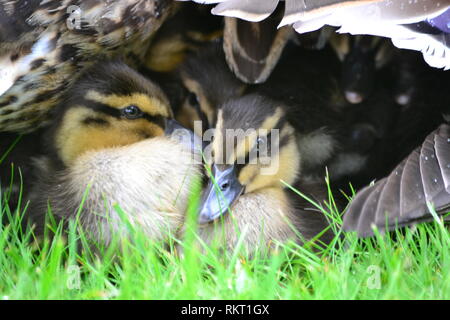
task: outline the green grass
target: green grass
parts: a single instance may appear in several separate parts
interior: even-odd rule
[[[68,235],[62,236],[61,226],[53,226],[55,235],[51,240],[35,241],[32,230],[23,228],[21,223],[28,203],[19,203],[19,209],[14,211],[8,205],[10,194],[9,185],[0,190],[0,217],[4,222],[0,227],[0,299],[445,299],[450,298],[450,278],[446,275],[450,267],[450,234],[440,221],[418,225],[414,230],[409,229],[389,235],[378,235],[371,239],[357,239],[354,234],[339,234],[330,245],[319,250],[312,243],[301,246],[291,243],[279,245],[277,250],[268,254],[263,248],[251,259],[238,244],[233,252],[222,253],[218,247],[208,247],[199,240],[195,232],[197,198],[192,199],[187,218],[187,232],[183,240],[171,238],[169,245],[150,241],[143,233],[124,220],[131,237],[115,239],[109,248],[97,248],[101,256],[92,253],[84,234],[79,232],[75,223],[70,223]],[[342,221],[330,191],[329,204],[324,211],[337,231]],[[117,206],[116,210],[126,219],[124,212]],[[6,155],[0,158],[0,164],[5,160]],[[23,179],[17,173],[15,179]]]
[[[269,255],[262,253],[249,259],[238,245],[234,252],[224,254],[213,248],[198,249],[194,222],[195,200],[190,208],[188,233],[181,243],[174,239],[170,246],[150,242],[140,231],[130,227],[130,239],[117,239],[109,249],[101,249],[101,259],[87,249],[77,251],[77,241],[85,241],[84,236],[76,231],[75,224],[71,225],[68,237],[61,237],[61,228],[55,229],[56,235],[51,241],[33,242],[32,232],[21,228],[21,211],[11,212],[6,200],[8,192],[2,192],[0,211],[7,223],[0,227],[0,299],[445,299],[450,297],[450,278],[446,275],[450,267],[450,236],[446,228],[439,222],[419,225],[415,230],[409,230],[389,236],[377,235],[374,239],[359,240],[352,234],[336,237],[334,243],[319,252],[314,251],[311,245],[301,247],[291,243],[282,245]],[[338,212],[330,209],[328,213],[338,227],[341,222]],[[183,246],[183,254],[174,248],[176,244]]]

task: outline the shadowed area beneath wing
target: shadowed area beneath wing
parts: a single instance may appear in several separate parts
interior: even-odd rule
[[[283,18],[278,26],[293,25],[294,29],[299,33],[315,31],[326,25],[340,27],[338,32],[343,33],[373,35],[392,38],[394,46],[403,49],[408,49],[422,52],[425,60],[431,66],[448,70],[450,66],[448,57],[450,53],[447,22],[450,11],[450,0],[437,1],[433,0],[410,1],[398,0],[319,0],[315,1],[297,0],[287,0],[283,1],[271,0],[211,0],[207,3],[220,3],[211,11],[214,14],[237,18],[249,21],[261,21],[269,16],[275,9],[277,4],[284,4],[285,8]],[[203,4],[206,0],[192,0]]]

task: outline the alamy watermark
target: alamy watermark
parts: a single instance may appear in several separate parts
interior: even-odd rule
[[[80,290],[81,286],[81,276],[80,267],[75,265],[72,265],[67,268],[67,276],[66,285],[69,290]]]
[[[254,165],[259,167],[261,175],[272,175],[278,172],[280,156],[280,134],[279,129],[257,129],[251,128],[246,130],[240,129],[229,129],[223,130],[209,129],[205,131],[201,137],[194,135],[192,131],[180,128],[175,130],[171,135],[171,138],[196,151],[193,155],[192,160],[193,164],[201,164],[203,161],[209,164],[213,163],[217,165]],[[201,132],[201,121],[196,121],[194,127],[194,132]]]
[[[373,289],[380,290],[381,288],[381,268],[378,266],[374,265],[370,265],[367,269],[366,271],[369,275],[366,282],[368,289]]]
[[[66,11],[69,16],[66,21],[67,26],[69,30],[80,30],[81,28],[81,21],[82,11],[80,7],[75,5],[68,6]]]

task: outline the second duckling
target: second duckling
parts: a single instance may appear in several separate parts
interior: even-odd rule
[[[207,243],[218,238],[229,250],[236,245],[240,234],[246,232],[244,243],[247,249],[252,252],[261,244],[266,245],[277,242],[284,242],[290,239],[302,242],[310,240],[316,236],[326,243],[334,236],[328,230],[329,224],[323,212],[311,210],[315,205],[303,200],[288,189],[286,185],[294,186],[321,205],[327,198],[326,188],[323,183],[301,181],[303,158],[309,156],[300,148],[297,133],[291,122],[288,111],[280,104],[268,98],[253,93],[237,99],[230,100],[219,109],[214,137],[209,147],[205,149],[205,156],[211,167],[211,180],[204,192],[199,214],[199,222],[203,225],[200,232]]]

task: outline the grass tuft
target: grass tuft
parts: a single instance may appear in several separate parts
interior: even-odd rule
[[[450,297],[450,278],[445,275],[450,266],[450,238],[447,229],[442,226],[440,220],[388,235],[377,234],[371,239],[357,239],[354,234],[347,234],[343,237],[336,237],[335,241],[320,252],[308,245],[302,246],[291,243],[281,245],[270,255],[261,252],[250,259],[238,244],[232,253],[223,253],[219,248],[203,244],[197,245],[195,209],[198,204],[198,197],[193,197],[188,216],[188,226],[183,240],[172,238],[169,245],[149,241],[143,232],[131,224],[127,227],[131,237],[114,239],[109,248],[99,247],[94,250],[101,253],[101,258],[90,249],[89,243],[74,222],[70,223],[67,235],[63,234],[61,225],[54,226],[52,231],[55,235],[51,240],[33,241],[32,229],[22,227],[23,210],[12,211],[2,194],[0,208],[1,219],[7,222],[0,227],[0,299],[441,299]],[[340,213],[333,211],[335,207],[330,200],[330,206],[326,208],[328,218],[337,225],[341,224]]]
[[[120,207],[114,208],[125,221],[128,237],[115,236],[108,247],[94,247],[74,221],[69,223],[67,233],[63,233],[62,226],[51,222],[53,238],[37,241],[32,229],[23,227],[23,218],[28,204],[19,200],[18,210],[9,206],[10,185],[0,189],[0,218],[4,223],[0,225],[0,299],[448,299],[450,295],[450,278],[446,275],[450,267],[450,234],[437,216],[433,222],[385,235],[378,233],[372,239],[359,239],[353,234],[339,234],[329,246],[321,248],[307,244],[302,247],[294,243],[281,244],[269,255],[264,249],[250,258],[239,242],[232,252],[223,252],[220,247],[202,243],[196,233],[196,215],[199,199],[200,190],[193,190],[183,240],[177,239],[171,234],[169,244],[150,241],[143,231],[131,223],[127,223],[125,214]],[[341,213],[337,211],[333,196],[330,190],[328,204],[323,208],[319,206],[337,232],[342,222]],[[294,189],[299,197],[306,197]]]

